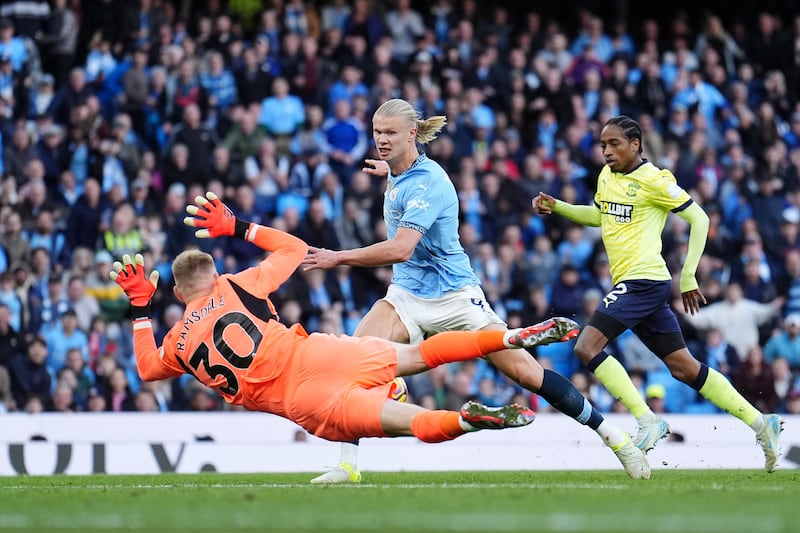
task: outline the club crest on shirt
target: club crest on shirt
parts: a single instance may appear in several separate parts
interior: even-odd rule
[[[625,191],[626,196],[631,197],[636,197],[637,193],[637,191],[642,187],[636,182],[633,181],[628,184],[628,188],[626,192]]]
[[[389,193],[389,199],[390,201],[394,201],[396,198],[398,194],[398,190],[397,188],[393,188]]]

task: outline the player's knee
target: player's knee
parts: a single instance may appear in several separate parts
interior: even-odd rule
[[[689,352],[686,348],[681,348],[662,358],[669,369],[671,374],[676,380],[689,384],[693,382],[697,377],[700,370],[700,364]]]
[[[574,349],[575,354],[583,363],[587,363],[593,359],[599,352],[601,350],[597,350],[592,346],[587,343],[581,342],[580,337]]]
[[[675,365],[669,367],[672,376],[677,380],[687,384],[692,383],[697,377],[699,370],[699,365],[683,364]]]
[[[528,390],[537,391],[541,388],[543,377],[543,369],[537,365],[537,367],[527,366],[521,367],[517,367],[517,370],[515,374],[512,378],[517,383]]]

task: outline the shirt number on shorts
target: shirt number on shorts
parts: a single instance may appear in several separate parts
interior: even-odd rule
[[[615,288],[608,292],[603,299],[604,304],[607,309],[612,303],[617,301],[618,297],[622,295],[627,293],[627,287],[625,283],[619,283]]]

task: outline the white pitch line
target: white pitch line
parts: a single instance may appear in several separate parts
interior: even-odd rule
[[[304,488],[333,487],[356,490],[361,489],[430,489],[439,490],[443,488],[466,489],[561,489],[594,490],[598,489],[609,490],[624,490],[636,487],[631,483],[614,484],[572,483],[451,483],[429,484],[418,483],[386,484],[361,483],[357,484],[327,484],[313,485],[309,483],[211,483],[207,484],[199,483],[179,483],[116,485],[73,485],[51,486],[46,487],[21,485],[0,486],[0,493],[4,490],[37,490],[41,488],[64,490],[109,490],[152,489],[156,490],[182,488],[210,488],[221,489],[236,488],[241,489]],[[756,486],[744,487],[738,486],[737,490],[756,492],[763,492],[782,491],[785,487],[773,486]],[[723,491],[731,489],[731,485],[720,484],[716,483],[703,487],[704,490]]]

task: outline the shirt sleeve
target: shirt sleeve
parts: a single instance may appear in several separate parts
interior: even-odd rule
[[[663,208],[667,210],[678,211],[686,207],[693,202],[689,194],[677,184],[677,180],[671,172],[667,170],[662,170],[653,180],[647,188],[648,199],[652,204]]]
[[[185,373],[182,367],[178,364],[177,359],[172,347],[175,347],[174,335],[171,329],[165,337],[162,347],[157,348],[152,328],[152,320],[148,318],[135,320],[133,324],[134,348],[137,370],[143,381],[154,381],[179,376]]]
[[[437,219],[447,200],[443,187],[428,183],[423,183],[421,179],[409,186],[403,194],[403,215],[397,227],[405,227],[417,230],[424,235]],[[452,201],[458,201],[455,197]]]
[[[252,223],[248,232],[247,240],[259,247],[272,253],[258,265],[247,269],[233,276],[237,283],[252,294],[266,298],[269,294],[273,292],[293,274],[306,255],[308,247],[304,241],[292,235],[282,231]]]

